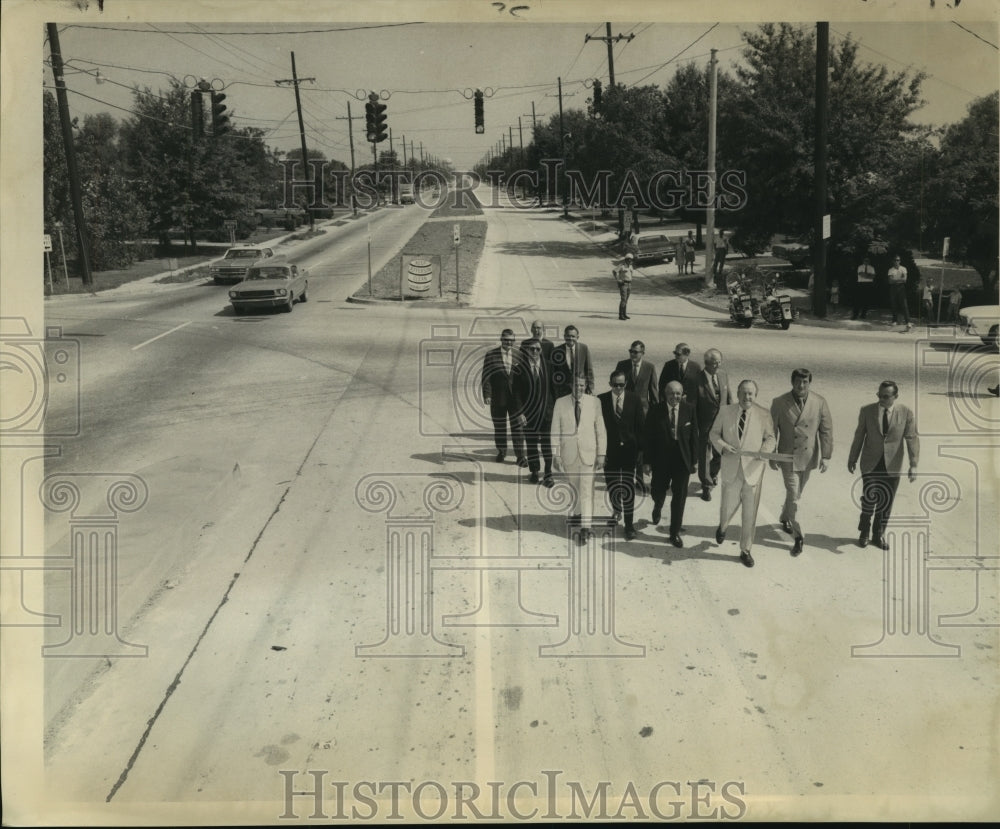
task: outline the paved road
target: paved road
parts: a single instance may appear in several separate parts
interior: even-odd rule
[[[636,282],[628,321],[620,321],[607,258],[554,212],[487,209],[489,228],[479,284],[469,309],[344,303],[359,278],[357,244],[316,252],[309,302],[289,314],[239,320],[226,311],[218,288],[195,288],[116,303],[83,299],[51,304],[46,318],[83,342],[84,429],[46,471],[112,470],[140,475],[150,489],[148,506],[120,520],[120,634],[125,641],[148,646],[147,659],[46,660],[46,780],[56,798],[127,810],[150,803],[188,816],[225,815],[276,823],[282,814],[387,818],[395,791],[401,814],[463,816],[607,817],[894,818],[996,814],[997,623],[996,514],[996,402],[978,389],[994,358],[887,333],[732,328],[724,317],[672,297],[654,280]],[[633,338],[645,340],[648,356],[660,365],[678,341],[721,348],[732,377],[757,379],[764,403],[787,388],[791,368],[807,364],[834,412],[834,468],[813,478],[804,500],[808,546],[797,560],[776,524],[782,489],[776,472],[765,479],[753,571],[739,566],[735,541],[715,545],[719,501],[688,500],[685,549],[671,548],[642,503],[637,541],[606,540],[583,551],[567,542],[562,489],[540,490],[513,464],[497,465],[474,389],[482,347],[505,325],[517,329],[541,317],[553,339],[571,321],[594,352],[599,390]],[[897,380],[924,427],[922,478],[899,489],[900,539],[927,538],[934,564],[854,546],[856,516],[845,459],[857,412],[887,375]],[[49,517],[46,546],[50,554],[67,548],[65,515]],[[66,610],[66,574],[48,578],[49,607]],[[325,798],[285,797],[319,785]],[[895,578],[898,588],[883,606],[883,586]]]

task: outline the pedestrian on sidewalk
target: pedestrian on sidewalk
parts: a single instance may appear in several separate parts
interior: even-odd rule
[[[907,279],[907,269],[901,265],[901,256],[895,255],[892,266],[888,269],[888,276],[892,314],[892,323],[896,325],[901,317],[908,331],[912,329],[912,324],[910,320],[906,295]]]
[[[852,320],[866,319],[871,306],[875,275],[875,269],[867,255],[857,269],[857,280],[853,294]]]
[[[627,304],[630,296],[632,279],[634,275],[633,264],[634,255],[630,252],[625,254],[623,260],[613,267],[613,275],[618,286],[620,298],[618,320],[626,320],[630,318],[627,314]]]
[[[726,257],[729,251],[729,245],[726,231],[722,230],[714,243],[713,275],[720,278],[724,272],[724,265]]]
[[[693,275],[694,271],[696,251],[696,245],[692,230],[688,230],[687,235],[682,241],[678,259],[679,265],[683,261],[681,268],[681,274],[689,273]]]

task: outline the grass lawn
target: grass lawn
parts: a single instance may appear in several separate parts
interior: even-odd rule
[[[400,299],[401,265],[404,255],[438,255],[441,266],[441,299],[454,302],[456,297],[456,247],[454,243],[454,225],[459,225],[460,242],[457,247],[459,298],[468,296],[474,288],[476,275],[484,244],[487,227],[486,221],[477,217],[482,215],[482,209],[476,204],[469,204],[465,199],[456,207],[451,199],[445,199],[445,203],[433,212],[430,218],[413,234],[400,251],[385,266],[372,276],[370,293],[366,284],[354,294],[354,298]],[[439,300],[437,295],[428,300]]]

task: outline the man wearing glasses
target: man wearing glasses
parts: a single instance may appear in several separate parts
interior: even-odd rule
[[[901,317],[905,323],[907,332],[913,328],[910,320],[906,293],[907,281],[907,269],[901,265],[901,259],[898,255],[894,257],[893,264],[888,271],[888,276],[892,314],[892,323],[896,325]]]
[[[522,346],[526,357],[515,370],[514,381],[514,390],[516,402],[516,418],[525,440],[527,461],[531,483],[538,483],[544,461],[544,477],[541,482],[547,487],[553,487],[552,464],[551,428],[554,401],[550,377],[551,369],[547,361],[543,359],[543,346],[537,339],[530,338]]]
[[[686,401],[693,404],[697,396],[698,376],[702,368],[697,362],[690,359],[691,350],[687,343],[678,343],[674,350],[674,359],[665,363],[659,379],[659,399],[664,399],[664,390],[668,382],[675,381],[681,383]]]
[[[858,424],[848,458],[848,471],[853,474],[859,461],[863,483],[861,510],[859,525],[859,547],[868,547],[870,533],[872,543],[883,549],[889,549],[884,536],[885,527],[889,520],[903,465],[904,449],[909,456],[908,480],[915,481],[919,455],[919,439],[916,433],[914,415],[910,409],[897,401],[898,387],[894,381],[881,382],[877,392],[878,402],[861,407]]]
[[[509,419],[511,436],[518,465],[524,467],[529,466],[525,457],[523,434],[515,416],[515,400],[513,384],[514,373],[522,358],[520,352],[514,349],[515,335],[511,329],[504,329],[501,333],[501,345],[488,351],[485,355],[482,374],[482,387],[484,403],[489,406],[494,429],[495,444],[497,451],[496,462],[504,462],[507,450],[507,428]]]
[[[604,470],[609,499],[616,523],[619,516],[624,516],[625,540],[630,541],[636,537],[633,520],[635,492],[634,477],[639,457],[640,442],[644,418],[639,397],[633,391],[628,391],[625,373],[617,369],[608,378],[612,390],[597,396],[600,402],[607,438],[607,452]]]

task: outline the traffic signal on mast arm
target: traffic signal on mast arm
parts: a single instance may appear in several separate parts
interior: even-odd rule
[[[202,137],[204,133],[204,116],[203,97],[200,91],[195,90],[191,92],[191,121],[193,137],[196,140]]]
[[[227,97],[224,93],[212,91],[211,96],[211,110],[212,132],[215,137],[229,131],[230,127],[229,122],[229,117],[225,114],[227,107],[223,102]]]
[[[367,140],[374,143],[381,142],[388,138],[387,127],[386,105],[379,102],[378,93],[372,92],[366,105],[366,124]]]
[[[483,92],[477,89],[474,94],[475,130],[476,134],[483,134],[485,130],[484,123],[484,109]]]
[[[602,85],[600,80],[595,79],[593,83],[593,108],[594,112],[600,111],[602,104]]]

